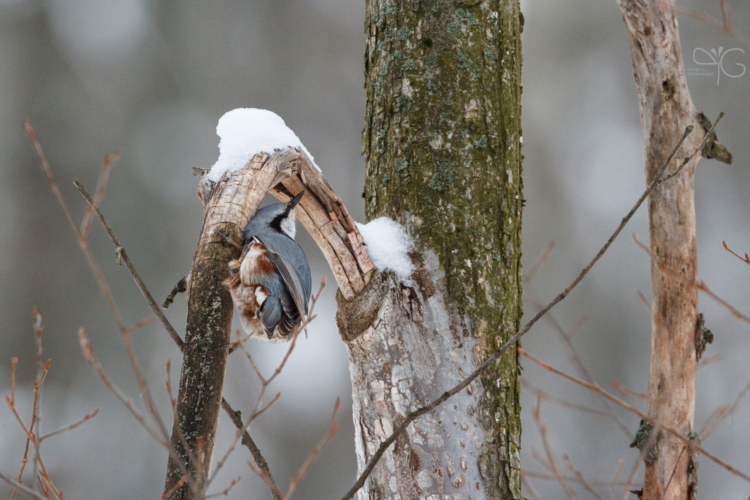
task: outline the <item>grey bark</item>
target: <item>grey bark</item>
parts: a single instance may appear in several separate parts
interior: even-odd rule
[[[520,238],[522,199],[520,141],[520,37],[522,17],[516,0],[444,2],[373,0],[367,1],[365,73],[368,98],[363,150],[367,158],[366,209],[369,220],[384,215],[403,223],[415,241],[413,286],[404,286],[391,274],[378,274],[354,300],[339,296],[338,325],[348,348],[354,399],[354,415],[359,471],[363,470],[377,448],[409,412],[434,399],[459,382],[518,330],[521,313]],[[520,499],[520,416],[517,351],[513,347],[487,374],[431,413],[413,422],[383,457],[359,494],[360,499]]]

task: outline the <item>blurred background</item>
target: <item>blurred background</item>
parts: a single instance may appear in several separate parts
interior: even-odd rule
[[[10,392],[10,357],[19,357],[16,396],[22,416],[30,416],[35,365],[31,310],[36,305],[44,320],[44,358],[53,358],[42,401],[42,432],[48,432],[100,408],[97,418],[44,444],[47,470],[68,498],[157,498],[162,489],[167,456],[99,380],[83,359],[75,333],[83,326],[108,374],[127,394],[142,403],[119,334],[62,213],[47,186],[21,125],[27,116],[35,126],[63,192],[78,217],[84,208],[72,181],[78,178],[93,191],[104,155],[120,149],[123,159],[114,167],[102,209],[158,302],[188,273],[203,215],[191,167],[209,167],[218,158],[216,123],[223,113],[237,107],[262,107],[280,114],[306,145],[355,218],[363,220],[364,159],[360,155],[365,99],[363,84],[363,0],[154,1],[138,0],[0,0],[0,379],[0,394]],[[642,136],[626,31],[615,0],[525,0],[523,108],[525,171],[524,258],[528,270],[551,241],[556,247],[529,287],[544,303],[565,287],[596,252],[644,188]],[[715,27],[683,15],[679,23],[686,67],[713,71],[713,77],[695,75],[688,80],[695,105],[713,120],[720,111],[728,112],[717,133],[736,158],[733,166],[701,160],[696,179],[700,277],[720,296],[750,315],[750,267],[723,251],[722,240],[741,253],[750,252],[750,140],[750,74],[716,82],[716,67],[698,66],[693,60],[694,49],[744,48],[723,59],[727,74],[741,73],[736,63],[750,64],[750,49]],[[331,285],[323,293],[316,320],[269,393],[281,392],[281,399],[250,428],[280,484],[285,486],[327,429],[336,397],[343,399],[342,430],[321,455],[294,495],[301,499],[340,498],[356,477],[348,361],[334,323],[335,291]],[[631,239],[633,231],[648,242],[645,206],[593,272],[553,314],[565,330],[586,314],[571,343],[595,380],[609,391],[616,379],[638,393],[647,389],[651,322],[637,292],[650,299],[649,258]],[[559,462],[564,453],[587,478],[611,479],[624,458],[622,477],[628,476],[638,453],[611,420],[544,401],[540,412]],[[697,430],[721,404],[731,403],[750,380],[750,328],[702,294],[699,305],[716,337],[705,356],[724,356],[699,372],[696,411]],[[173,382],[179,378],[180,356],[166,333],[156,322],[132,335],[142,364],[164,416],[170,408],[163,386],[166,360],[171,360]],[[90,242],[129,325],[151,314],[125,268],[116,266],[112,245],[96,222]],[[744,472],[750,471],[750,403],[722,423],[704,446]],[[569,352],[550,322],[541,322],[522,342],[527,350],[569,373],[576,373]],[[234,477],[244,478],[229,498],[267,498],[265,486],[247,467],[248,451],[239,448],[214,483],[213,491],[223,490]],[[260,386],[245,358],[230,356],[225,393],[236,409],[250,410]],[[525,361],[524,379],[546,392],[587,407],[602,409],[595,396]],[[700,491],[714,498],[747,498],[750,486],[704,458],[700,463]],[[0,468],[17,475],[25,439],[7,407],[0,408]],[[530,472],[546,472],[532,452],[544,453],[532,413],[537,397],[529,390],[523,392],[523,467]],[[277,366],[286,348],[255,342],[249,348],[266,375]],[[313,267],[313,281],[334,282],[320,253],[304,231],[300,238]],[[729,0],[734,28],[750,37],[750,5],[744,0]],[[540,498],[560,498],[563,494],[554,480],[528,478]],[[691,0],[680,5],[721,18],[719,0]],[[222,454],[233,438],[234,428],[222,413],[216,450]],[[178,330],[183,331],[186,309],[182,295],[166,313]],[[634,432],[638,418],[616,410]],[[9,496],[8,486],[0,483],[0,495]]]

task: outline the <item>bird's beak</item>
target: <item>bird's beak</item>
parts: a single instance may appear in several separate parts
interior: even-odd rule
[[[301,192],[288,202],[288,206],[290,210],[294,209],[298,204],[302,198],[305,192],[304,190]]]

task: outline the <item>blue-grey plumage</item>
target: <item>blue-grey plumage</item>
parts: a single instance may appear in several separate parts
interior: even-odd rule
[[[295,208],[303,195],[304,191],[289,202],[270,205],[259,209],[243,231],[245,242],[241,258],[229,263],[230,276],[225,282],[229,287],[234,301],[240,313],[241,323],[248,334],[275,341],[288,339],[295,326],[302,322],[307,313],[311,292],[311,279],[309,265],[303,251],[295,241]]]

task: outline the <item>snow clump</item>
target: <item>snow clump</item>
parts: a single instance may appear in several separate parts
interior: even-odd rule
[[[414,247],[412,239],[401,225],[387,217],[381,217],[364,224],[357,223],[358,228],[363,237],[368,253],[376,268],[381,271],[393,271],[398,277],[400,282],[407,286],[413,286],[411,276],[414,270],[414,266],[408,254]]]
[[[305,152],[316,168],[320,170],[314,162],[313,157],[292,130],[287,127],[283,119],[271,111],[253,108],[238,108],[224,114],[218,122],[216,131],[220,139],[219,146],[220,154],[218,159],[206,176],[207,181],[218,182],[226,173],[230,174],[243,168],[250,160],[255,155],[262,152],[273,153],[275,149],[298,148]]]

